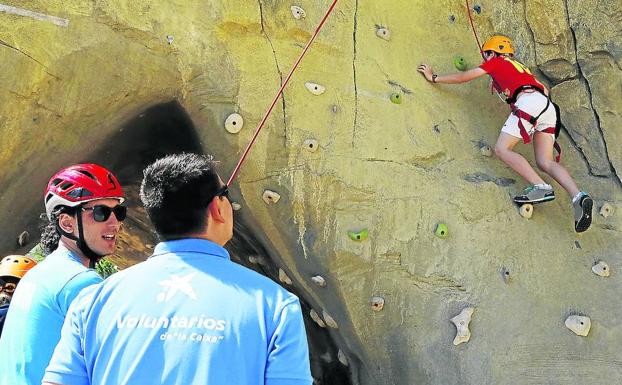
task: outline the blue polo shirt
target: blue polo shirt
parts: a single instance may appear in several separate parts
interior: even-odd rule
[[[71,303],[82,289],[102,281],[95,271],[84,266],[77,255],[60,245],[56,250],[35,266],[22,278],[17,286],[11,302],[0,339],[0,385],[40,385],[45,369],[60,338],[61,330],[65,316]]]
[[[228,385],[311,385],[308,349],[300,305],[297,298],[266,277],[230,261],[228,251],[216,244],[202,239],[182,239],[158,244],[152,256],[147,260],[112,276],[103,283],[88,289],[74,302],[63,328],[62,336],[44,376],[44,381],[69,385],[201,384]]]

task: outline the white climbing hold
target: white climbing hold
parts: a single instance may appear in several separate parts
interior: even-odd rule
[[[277,203],[280,199],[280,194],[271,190],[265,190],[262,197],[265,203],[268,204],[273,204]]]
[[[291,279],[283,269],[279,268],[279,280],[284,283],[288,285],[292,285],[292,281]]]
[[[533,205],[531,204],[524,204],[520,206],[519,211],[519,212],[521,216],[527,219],[529,219],[532,217],[533,213]]]
[[[295,19],[301,19],[306,17],[306,13],[304,10],[304,9],[299,6],[294,5],[292,6],[291,7],[291,11]]]
[[[324,86],[315,83],[309,82],[305,83],[306,88],[311,94],[316,95],[322,95],[325,91],[326,90]]]
[[[236,202],[232,202],[231,205],[232,205],[232,209],[235,211],[237,211],[241,209],[242,208],[241,204],[240,204]]]
[[[237,113],[232,113],[226,118],[225,123],[225,128],[229,133],[234,134],[238,133],[242,128],[244,123],[244,121],[241,115]]]
[[[25,230],[18,236],[17,242],[20,247],[27,245],[30,239],[30,237],[29,232]]]
[[[317,312],[313,309],[311,309],[310,314],[310,316],[314,322],[316,322],[320,327],[325,328],[326,326],[325,322],[321,319]]]
[[[465,307],[459,314],[452,318],[451,317],[451,322],[456,326],[457,332],[453,342],[454,345],[458,345],[464,342],[468,342],[470,338],[471,334],[469,328],[469,324],[471,320],[471,317],[474,311],[474,307]]]
[[[601,215],[606,218],[614,214],[614,208],[610,203],[606,202],[601,206],[600,213]]]
[[[326,282],[324,278],[322,276],[318,275],[317,276],[313,276],[311,279],[314,283],[321,287],[325,287],[326,286]]]
[[[600,276],[603,277],[609,277],[610,273],[610,269],[607,263],[603,261],[598,262],[592,266],[592,270],[595,274]]]
[[[173,43],[174,39],[175,38],[171,35],[167,35],[166,38],[167,41],[169,45]]]
[[[576,315],[572,315],[567,318],[565,322],[565,326],[576,334],[580,336],[587,336],[591,327],[591,321],[589,317]]]
[[[376,31],[376,35],[380,38],[389,41],[390,39],[391,34],[390,32],[387,28],[379,27]]]
[[[482,145],[484,146],[480,147],[481,154],[486,157],[492,157],[493,153],[491,147],[487,145]]]
[[[322,316],[326,325],[332,328],[336,329],[338,328],[338,324],[336,322],[326,310],[323,310]]]
[[[315,152],[318,148],[319,147],[318,142],[317,140],[313,139],[308,139],[303,142],[303,148],[304,148],[311,152]]]
[[[371,298],[371,304],[372,310],[376,311],[377,312],[381,311],[383,309],[385,301],[384,298],[377,296],[375,296]]]
[[[339,362],[343,364],[344,366],[348,366],[349,364],[346,356],[340,348],[338,351],[338,358]]]

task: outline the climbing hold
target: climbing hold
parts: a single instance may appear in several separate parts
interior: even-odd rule
[[[449,17],[449,21],[452,23],[454,23],[456,21],[456,17],[454,15],[450,15]]]
[[[524,204],[520,206],[519,211],[519,212],[521,216],[527,219],[529,219],[532,217],[533,213],[533,205],[531,204]]]
[[[332,111],[333,113],[337,113],[339,110],[339,109],[337,105],[333,105],[332,107]]]
[[[315,152],[318,148],[318,141],[314,139],[308,139],[303,142],[303,148],[304,148],[311,152]]]
[[[610,203],[606,202],[601,206],[600,213],[601,215],[606,218],[614,214],[614,208]]]
[[[443,223],[440,223],[436,225],[435,235],[440,238],[443,239],[447,238],[448,234],[448,229],[447,225]]]
[[[304,9],[299,6],[294,5],[292,6],[291,7],[291,11],[295,19],[301,19],[306,17],[306,13],[304,10]]]
[[[390,96],[391,103],[392,102],[395,104],[401,104],[402,102],[402,97],[399,93],[395,93]]]
[[[28,231],[23,231],[18,237],[17,242],[20,247],[22,247],[28,244],[30,237]]]
[[[607,263],[603,261],[598,261],[597,263],[592,266],[592,270],[595,274],[600,276],[603,277],[609,277],[610,273],[610,269]]]
[[[589,317],[576,315],[572,315],[567,318],[565,322],[565,326],[576,334],[580,336],[587,336],[591,327],[591,321]]]
[[[311,280],[316,284],[321,287],[325,287],[326,286],[326,282],[324,278],[322,276],[318,275],[311,278]]]
[[[345,366],[349,366],[348,361],[346,356],[340,348],[338,351],[338,358],[339,362],[343,364]]]
[[[279,268],[279,280],[284,283],[288,285],[292,285],[292,281],[291,279],[283,269]]]
[[[473,9],[477,14],[481,14],[482,10],[480,5],[475,5],[473,8]]]
[[[454,345],[458,345],[461,343],[469,341],[471,334],[469,328],[469,324],[471,320],[471,317],[474,311],[474,307],[465,307],[459,314],[452,318],[451,317],[451,322],[456,326],[457,332],[453,342]]]
[[[371,304],[372,310],[379,312],[380,311],[383,309],[385,301],[383,297],[375,296],[371,298]]]
[[[338,328],[338,324],[336,322],[330,315],[326,310],[323,310],[322,318],[323,318],[326,325],[332,328],[336,329]]]
[[[324,86],[315,83],[309,82],[308,82],[304,84],[308,91],[314,95],[322,95],[325,91],[326,90]]]
[[[226,118],[225,123],[225,128],[229,133],[234,134],[238,133],[242,128],[244,123],[244,121],[241,115],[237,113],[232,113]]]
[[[167,34],[166,39],[169,45],[173,43],[174,37],[172,35],[168,35]]]
[[[493,153],[491,147],[488,145],[484,145],[480,147],[481,154],[486,157],[492,157]]]
[[[376,35],[380,38],[389,41],[390,39],[391,34],[390,32],[387,28],[379,27],[378,27],[376,31]]]
[[[464,57],[460,56],[458,56],[454,58],[453,62],[455,67],[460,71],[465,71],[467,68],[467,63]]]
[[[325,328],[326,326],[325,322],[321,319],[317,312],[313,309],[311,309],[310,314],[310,316],[314,322],[316,322],[320,327]]]
[[[364,241],[368,236],[368,229],[363,229],[363,230],[356,232],[352,231],[348,231],[348,236],[354,241]]]
[[[233,210],[236,211],[240,210],[242,208],[241,204],[240,204],[236,202],[232,202],[231,205]]]
[[[509,269],[504,267],[501,271],[502,277],[506,283],[508,283],[510,282],[512,277],[510,272]]]
[[[281,195],[276,192],[269,190],[265,190],[262,196],[263,199],[266,204],[275,204],[280,200],[280,196]]]

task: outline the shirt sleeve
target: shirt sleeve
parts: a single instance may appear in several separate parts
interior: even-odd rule
[[[309,353],[306,334],[300,305],[297,298],[293,298],[293,300],[282,308],[273,334],[269,344],[268,356],[265,374],[265,385],[312,385],[312,379],[310,371]]]
[[[102,282],[102,278],[93,270],[89,269],[78,274],[69,280],[57,296],[57,300],[62,314],[67,314],[69,307],[79,293],[85,288]]]
[[[493,59],[486,61],[478,67],[482,69],[491,76],[497,67],[498,61],[499,58],[493,58]]]
[[[77,298],[70,307],[66,316],[61,332],[61,338],[55,349],[49,364],[46,370],[43,378],[43,382],[47,382],[66,385],[90,385],[88,375],[82,341],[83,328],[82,313],[84,305],[90,300],[86,295],[90,290],[86,290]]]

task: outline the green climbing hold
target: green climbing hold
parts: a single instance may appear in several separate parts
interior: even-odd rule
[[[435,233],[436,236],[442,239],[447,238],[448,236],[448,230],[447,225],[443,223],[439,223],[436,228]]]
[[[364,229],[362,230],[357,232],[353,231],[348,231],[348,236],[354,241],[364,241],[368,236],[368,229]]]
[[[392,102],[395,104],[401,104],[402,102],[402,97],[399,93],[395,93],[390,96],[391,103]]]
[[[459,56],[455,58],[454,59],[454,65],[459,71],[463,71],[467,70],[467,63],[464,57],[460,56]]]

